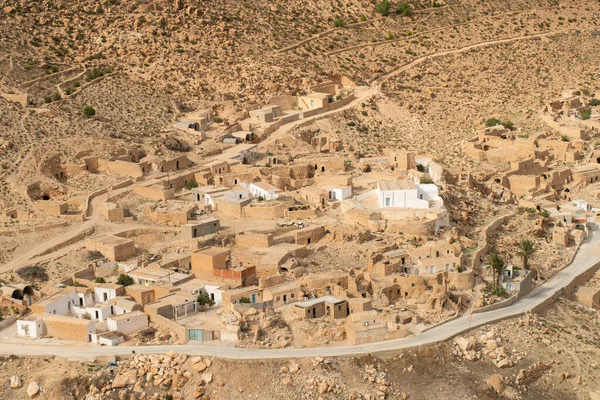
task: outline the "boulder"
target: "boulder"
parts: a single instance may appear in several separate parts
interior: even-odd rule
[[[487,383],[490,387],[494,389],[498,394],[502,393],[505,389],[504,381],[504,377],[500,375],[496,374],[491,376]]]
[[[465,352],[469,350],[471,350],[471,342],[467,339],[461,336],[458,336],[454,341],[459,347],[463,352]]]
[[[208,384],[212,382],[213,380],[213,374],[211,373],[206,373],[201,376],[201,380],[206,384]]]
[[[37,395],[39,393],[40,389],[39,384],[36,382],[31,382],[28,387],[27,390],[27,394],[29,397],[33,397]]]
[[[21,388],[22,386],[22,382],[19,376],[12,376],[10,380],[10,387],[14,389]]]
[[[193,363],[192,367],[195,371],[199,372],[203,372],[207,367],[205,363],[203,362],[199,362],[194,364]]]
[[[112,388],[122,388],[128,385],[132,385],[136,383],[137,375],[137,370],[128,370],[128,371],[117,374],[114,379],[112,384]]]

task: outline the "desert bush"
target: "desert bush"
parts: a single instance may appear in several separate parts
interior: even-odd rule
[[[186,143],[182,141],[174,136],[170,135],[165,140],[164,145],[170,150],[180,152],[187,152],[190,150],[190,146]]]
[[[338,28],[339,27],[343,27],[347,24],[346,23],[343,19],[339,18],[336,18],[334,22],[334,27]]]
[[[492,127],[500,124],[501,122],[499,119],[495,118],[489,118],[485,123],[486,127]]]
[[[376,12],[384,16],[388,16],[392,5],[391,4],[388,0],[384,0],[379,3],[376,4]]]
[[[96,112],[94,108],[90,106],[86,106],[85,108],[84,106],[83,112],[84,116],[90,118],[94,116],[95,116]]]
[[[127,286],[132,285],[134,284],[133,277],[132,279],[129,275],[123,274],[121,274],[117,279],[116,283],[120,285]]]
[[[17,275],[23,279],[29,282],[40,281],[48,281],[49,277],[44,267],[35,265],[37,266],[29,266],[23,267],[17,270]]]
[[[404,16],[408,16],[410,15],[412,11],[411,7],[408,3],[404,2],[400,2],[397,6],[396,11],[396,13]]]

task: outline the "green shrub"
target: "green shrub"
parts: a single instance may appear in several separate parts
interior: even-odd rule
[[[102,277],[97,277],[94,282],[97,283],[102,283],[100,284],[106,283],[106,280]]]
[[[204,291],[200,291],[200,292],[197,297],[197,301],[200,306],[208,305],[209,307],[214,305],[215,303],[210,297],[208,293]]]
[[[198,183],[194,180],[192,180],[186,185],[186,189],[190,190],[198,187]]]
[[[392,5],[388,0],[384,0],[377,4],[376,5],[376,12],[382,15],[383,16],[388,16]]]
[[[334,27],[338,28],[343,27],[347,24],[346,23],[343,19],[339,18],[336,18],[334,22]]]
[[[245,297],[241,297],[239,301],[241,303],[247,303],[245,304],[251,303],[251,300],[249,298]]]
[[[214,122],[218,124],[223,122],[224,121],[223,118],[217,116],[216,115],[213,119]]]
[[[44,97],[44,102],[47,103],[47,104],[52,102],[52,97],[48,96]]]
[[[600,100],[595,98],[593,98],[589,101],[589,105],[592,106],[596,106],[600,105]]]
[[[565,142],[569,142],[570,140],[570,138],[566,135],[562,135],[561,138],[562,141]]]
[[[124,274],[120,274],[116,282],[117,284],[125,286],[133,285],[134,283],[133,278],[132,278],[128,275]]]
[[[423,173],[427,170],[425,166],[419,163],[417,164],[416,165],[418,171]]]
[[[84,106],[83,112],[84,116],[89,117],[87,118],[95,116],[96,113],[94,108],[90,106],[86,106],[85,108]]]
[[[492,127],[500,124],[501,122],[499,119],[495,118],[491,118],[487,120],[486,121],[485,123],[486,127]]]
[[[514,129],[514,123],[512,121],[508,120],[504,121],[502,121],[501,124],[502,125],[507,129],[511,130]]]
[[[591,116],[591,108],[587,107],[581,110],[581,118],[582,120],[586,120],[590,118]]]
[[[61,100],[61,97],[59,93],[55,93],[52,98],[55,101]]]
[[[392,33],[391,32],[387,32],[386,37],[387,40],[392,40],[394,37]]]
[[[365,15],[361,15],[360,20],[360,21],[365,22],[363,21],[367,21],[367,17]]]
[[[410,15],[412,11],[411,7],[408,3],[404,2],[400,2],[397,6],[396,11],[396,13],[404,16],[408,16]]]

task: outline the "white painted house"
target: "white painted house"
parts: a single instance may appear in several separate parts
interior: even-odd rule
[[[220,286],[211,285],[207,285],[203,286],[202,289],[200,289],[208,293],[211,299],[214,301],[216,306],[221,306],[222,304],[222,295],[223,291],[224,290],[220,289]]]
[[[249,184],[250,193],[256,197],[261,197],[265,200],[272,200],[276,199],[281,192],[281,190],[276,187],[265,182],[256,182]]]
[[[142,311],[132,311],[132,312],[115,316],[112,316],[107,319],[107,327],[109,331],[117,331],[126,335],[144,328],[148,326],[148,316]]]
[[[326,186],[322,188],[328,192],[328,199],[331,201],[342,201],[351,197],[352,195],[352,186]]]
[[[38,338],[46,334],[45,325],[43,320],[39,314],[32,314],[17,320],[17,334],[21,336],[33,338]]]
[[[379,181],[376,191],[379,203],[379,207],[408,208],[424,209],[443,205],[443,201],[438,194],[438,187],[434,184],[416,184],[409,180],[396,180],[392,181]]]

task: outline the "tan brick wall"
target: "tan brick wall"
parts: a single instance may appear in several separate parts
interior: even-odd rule
[[[137,184],[133,186],[133,192],[145,198],[157,201],[172,199],[175,197],[174,190],[172,189],[165,189],[161,187],[157,186],[145,186]]]

